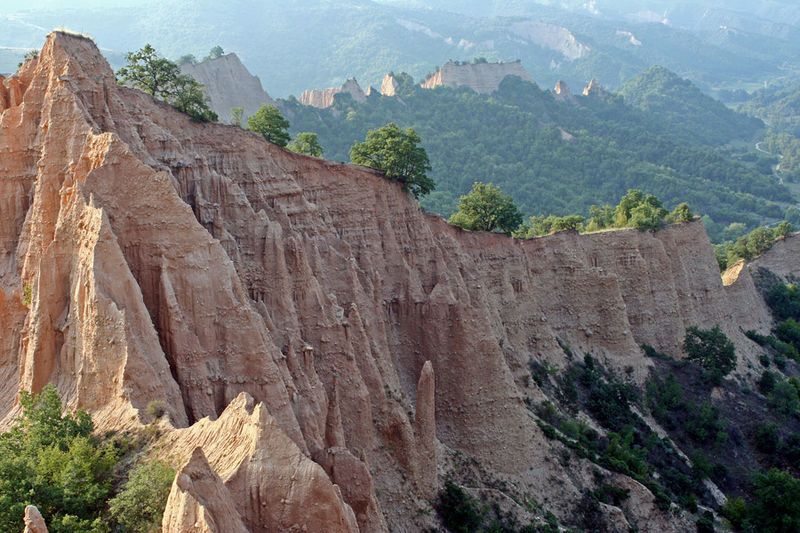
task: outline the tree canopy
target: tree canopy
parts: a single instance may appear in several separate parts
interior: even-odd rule
[[[684,349],[687,355],[687,359],[691,361],[697,361],[703,368],[708,376],[713,382],[718,383],[736,367],[736,360],[735,347],[728,337],[723,333],[718,325],[709,330],[704,330],[697,327],[688,328],[684,343]]]
[[[457,211],[450,217],[449,222],[454,225],[470,230],[483,231],[499,231],[510,235],[522,222],[522,216],[510,195],[504,194],[500,188],[490,183],[484,183],[476,182],[473,186],[471,192],[463,196],[459,200]]]
[[[205,122],[216,121],[218,117],[209,106],[207,97],[201,84],[189,76],[182,74],[179,65],[163,57],[159,56],[157,52],[150,44],[146,44],[142,49],[126,54],[127,65],[118,70],[117,77],[119,83],[133,87],[169,104],[196,120]]]
[[[402,129],[392,122],[382,127],[368,132],[364,142],[357,143],[351,148],[350,155],[353,163],[369,167],[382,172],[388,179],[400,182],[405,190],[409,191],[417,198],[426,195],[435,189],[435,183],[427,174],[432,170],[426,150],[422,147],[420,137],[412,128]]]
[[[302,132],[297,134],[292,142],[287,147],[289,150],[297,153],[320,158],[323,156],[323,149],[319,142],[317,134],[312,132]]]
[[[257,112],[248,118],[248,129],[263,136],[268,141],[285,148],[289,142],[290,138],[288,131],[290,125],[288,120],[286,120],[276,106],[272,105],[263,105]]]

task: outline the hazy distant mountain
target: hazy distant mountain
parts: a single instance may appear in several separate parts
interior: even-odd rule
[[[232,1],[190,0],[119,0],[101,5],[95,0],[85,0],[58,8],[63,2],[4,3],[0,10],[0,47],[36,47],[51,28],[62,26],[91,34],[116,64],[123,53],[149,42],[173,59],[189,52],[200,57],[217,44],[237,54],[252,72],[260,77],[267,91],[277,96],[297,94],[308,88],[338,86],[353,76],[365,87],[377,83],[388,70],[406,71],[420,79],[448,60],[468,60],[482,56],[492,60],[521,60],[537,81],[548,87],[561,78],[577,87],[595,76],[611,89],[654,64],[660,64],[707,89],[746,82],[759,83],[779,75],[781,68],[792,67],[800,53],[800,38],[792,25],[772,23],[775,31],[765,36],[761,18],[753,18],[752,31],[732,27],[709,30],[700,21],[690,29],[638,20],[627,11],[614,12],[612,8],[625,8],[624,2],[596,2],[598,15],[574,3],[575,12],[527,1],[423,0],[376,2],[365,0]],[[20,53],[0,54],[0,72],[15,69]],[[705,19],[687,7],[685,18]],[[786,4],[791,21],[792,5]]]

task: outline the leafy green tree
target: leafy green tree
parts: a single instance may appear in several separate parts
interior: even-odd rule
[[[532,238],[538,236],[548,235],[563,231],[583,231],[585,219],[579,215],[574,215],[560,216],[550,215],[548,216],[532,216],[528,221],[524,223],[514,232],[514,236],[518,238]]]
[[[800,400],[797,389],[787,380],[781,380],[776,383],[773,388],[768,397],[768,402],[769,406],[784,415],[792,415],[800,411]]]
[[[243,122],[244,108],[239,106],[238,106],[231,109],[231,116],[230,125],[236,126],[241,128]]]
[[[589,209],[590,217],[586,225],[586,231],[596,231],[608,228],[613,227],[614,223],[614,208],[608,204],[601,206],[591,206]]]
[[[100,443],[92,434],[93,424],[89,415],[80,411],[74,415],[62,414],[62,405],[55,387],[48,385],[37,395],[22,392],[20,400],[22,415],[0,439],[0,531],[21,531],[25,505],[36,505],[47,518],[50,531],[54,533],[104,533],[109,529],[101,517],[112,488],[112,472],[117,460],[117,454],[112,445]]]
[[[181,74],[180,67],[168,59],[161,57],[151,45],[146,44],[142,49],[126,54],[127,65],[119,69],[117,76],[118,82],[138,89],[158,99],[166,102],[181,111],[190,115],[193,119],[201,121],[217,121],[217,116],[210,108],[202,86],[195,80],[189,76]]]
[[[209,55],[205,58],[211,60],[216,59],[223,56],[225,53],[222,47],[218,45],[217,45],[210,50]]]
[[[286,147],[289,142],[290,138],[288,131],[290,125],[275,105],[263,105],[257,112],[248,118],[248,128],[252,131],[260,134],[268,141],[282,147]]]
[[[684,342],[684,348],[688,360],[698,362],[704,369],[708,377],[715,383],[720,383],[722,378],[731,372],[736,367],[736,357],[734,345],[722,331],[718,325],[709,330],[705,330],[695,327],[688,327]]]
[[[694,219],[694,215],[691,210],[688,204],[684,202],[675,207],[675,208],[666,218],[667,223],[684,223],[692,221]]]
[[[180,66],[181,66],[189,64],[195,64],[197,63],[197,59],[194,55],[190,54],[187,54],[182,56],[175,62]]]
[[[323,150],[319,142],[317,134],[312,132],[300,132],[295,138],[287,147],[291,151],[301,154],[319,158],[323,157]]]
[[[159,461],[151,461],[139,464],[131,472],[128,479],[120,493],[115,496],[109,503],[110,512],[115,521],[127,532],[138,533],[149,533],[160,531],[161,521],[175,474],[174,470],[166,464]]]
[[[504,233],[509,234],[517,228],[522,221],[522,216],[510,196],[503,193],[500,188],[490,183],[486,184],[477,182],[473,184],[471,192],[459,198],[458,210],[451,216],[449,223],[469,230],[482,231],[494,231],[498,230]]]
[[[382,172],[390,180],[400,182],[405,190],[409,191],[417,198],[427,194],[435,189],[435,182],[426,174],[432,170],[426,150],[421,146],[421,139],[413,129],[409,128],[402,130],[395,123],[390,123],[382,127],[368,132],[365,141],[354,145],[351,149],[350,154],[353,163],[369,167]]]
[[[634,227],[638,229],[655,229],[660,226],[662,220],[667,214],[659,200],[654,195],[648,195],[637,189],[631,189],[621,199],[614,212],[614,223],[615,227]]]
[[[748,506],[747,519],[754,531],[769,533],[787,533],[800,531],[800,480],[788,473],[777,469],[773,469],[757,474],[754,481],[754,498],[752,504]]]
[[[455,533],[471,533],[480,530],[484,520],[484,514],[479,503],[463,489],[451,480],[446,480],[444,488],[440,492],[435,507],[440,518],[448,531]]]

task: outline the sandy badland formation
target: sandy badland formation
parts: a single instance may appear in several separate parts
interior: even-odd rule
[[[525,81],[533,82],[533,78],[522,65],[520,61],[504,63],[469,63],[461,64],[449,61],[423,82],[421,86],[426,89],[433,89],[440,86],[449,87],[458,87],[463,86],[468,87],[480,94],[490,94],[496,92],[505,78],[509,76],[516,76]]]
[[[55,383],[69,407],[87,409],[101,430],[143,427],[147,403],[161,399],[169,412],[157,451],[178,469],[164,518],[164,531],[419,531],[436,523],[430,505],[445,476],[462,468],[473,471],[478,487],[515,506],[510,496],[531,496],[563,519],[592,480],[592,464],[578,459],[565,466],[556,459],[561,445],[544,437],[524,400],[539,402],[546,397],[527,376],[530,359],[563,368],[570,363],[562,345],[579,354],[590,352],[612,369],[632,368],[632,377],[642,383],[651,363],[641,353],[641,343],[678,355],[686,327],[721,325],[737,345],[741,373],[757,352],[740,328],[765,330],[772,322],[747,269],[724,287],[702,224],[688,223],[656,232],[621,231],[582,235],[567,233],[522,242],[494,234],[464,232],[425,212],[396,185],[365,169],[295,155],[236,127],[198,123],[139,92],[118,86],[108,65],[91,40],[53,32],[38,56],[0,86],[0,418],[7,423],[17,412],[17,391]],[[632,492],[621,509],[607,507],[607,514],[642,531],[685,531],[692,527],[682,515],[659,512],[648,489],[631,479],[610,473]]]
[[[274,105],[275,101],[265,92],[258,77],[250,73],[235,53],[229,53],[213,59],[207,59],[199,63],[187,63],[180,66],[183,73],[191,76],[202,85],[209,99],[210,106],[219,117],[220,122],[229,123],[232,117],[232,109],[240,106],[243,110],[243,123],[263,105]]]

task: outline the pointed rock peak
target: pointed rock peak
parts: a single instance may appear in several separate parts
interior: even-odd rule
[[[25,526],[24,533],[48,533],[48,529],[42,516],[37,507],[29,504],[25,509],[24,520]]]
[[[345,447],[345,441],[340,408],[339,403],[338,385],[336,377],[334,377],[332,391],[328,405],[328,411],[326,419],[326,443],[328,448]]]
[[[381,84],[380,93],[385,96],[396,96],[397,92],[399,88],[400,84],[396,77],[391,73],[385,75],[383,79]]]
[[[571,95],[571,92],[566,82],[559,80],[556,84],[554,88],[554,92],[556,95],[567,96]]]
[[[584,87],[582,95],[586,96],[601,95],[606,91],[595,78],[592,78],[590,82]]]

